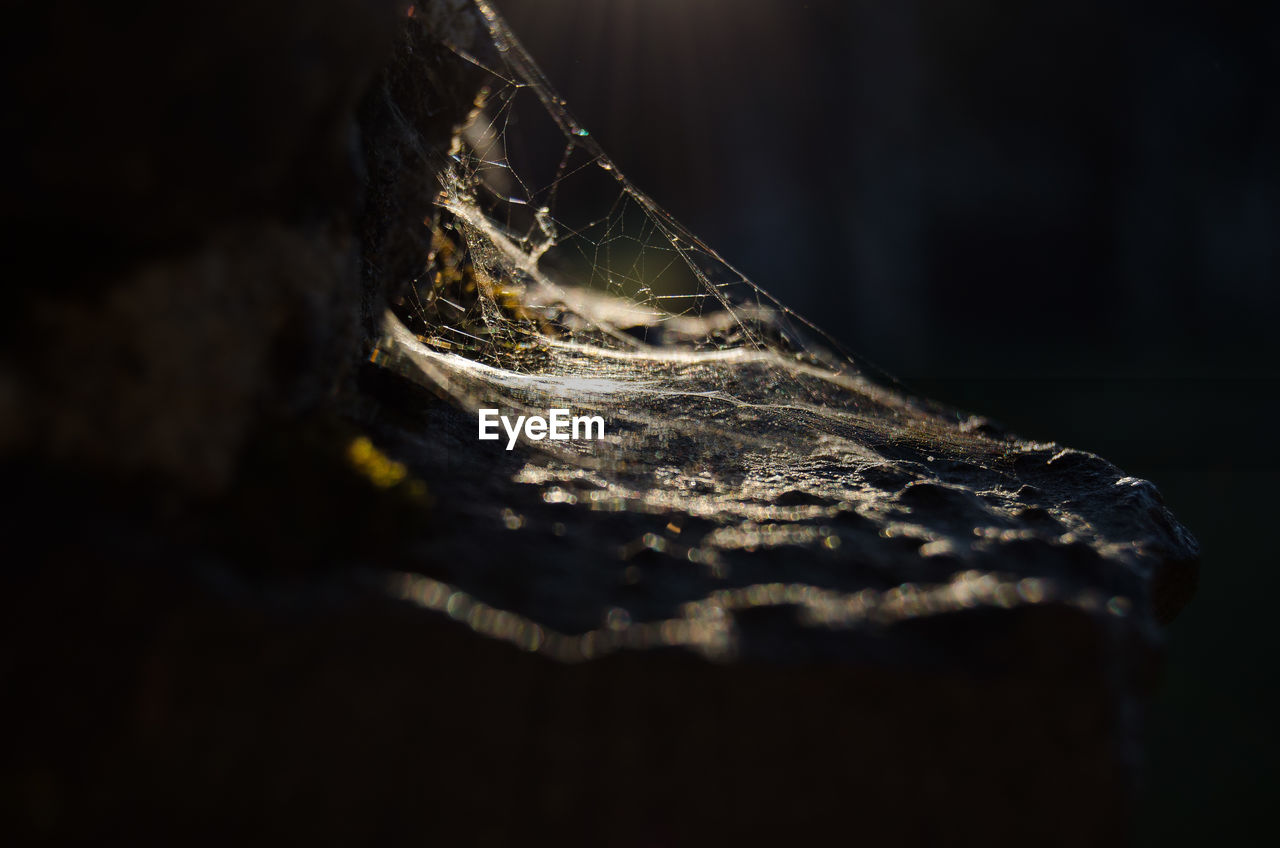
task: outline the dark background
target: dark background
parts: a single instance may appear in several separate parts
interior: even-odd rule
[[[768,291],[919,392],[1001,421],[1021,435],[1091,450],[1156,483],[1204,548],[1199,594],[1169,630],[1167,671],[1150,721],[1141,840],[1152,845],[1245,842],[1273,829],[1280,689],[1270,648],[1280,566],[1273,517],[1280,467],[1273,445],[1280,374],[1277,244],[1280,239],[1280,121],[1273,78],[1280,41],[1280,8],[1274,4],[1072,3],[1013,0],[883,0],[860,2],[769,0],[500,0],[496,3],[577,115],[631,179]]]

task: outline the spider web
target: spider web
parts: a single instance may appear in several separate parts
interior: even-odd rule
[[[708,422],[766,410],[811,432],[814,417],[837,418],[850,401],[877,417],[909,413],[927,419],[927,406],[883,387],[892,381],[844,351],[826,334],[778,301],[678,222],[625,176],[567,106],[494,10],[479,1],[499,63],[450,47],[460,60],[482,69],[487,80],[440,168],[441,184],[430,265],[395,319],[389,319],[387,351],[399,351],[460,402],[471,407],[500,405],[519,414],[561,406],[604,413],[610,438],[601,443],[566,446],[581,461],[621,460],[648,441],[643,432],[670,429],[670,415],[684,409]],[[734,421],[730,442],[751,441]],[[536,447],[554,451],[562,446],[544,443]]]

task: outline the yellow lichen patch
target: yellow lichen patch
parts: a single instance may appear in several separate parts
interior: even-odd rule
[[[390,488],[404,481],[408,473],[406,467],[401,463],[391,459],[377,449],[367,437],[362,436],[351,440],[347,450],[347,458],[353,468],[379,488]]]

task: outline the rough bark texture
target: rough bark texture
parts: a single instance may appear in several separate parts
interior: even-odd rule
[[[482,448],[470,413],[424,389],[405,346],[386,345],[393,369],[362,362],[385,305],[428,264],[434,155],[471,106],[475,76],[438,39],[484,48],[484,23],[469,4],[344,0],[263,5],[236,1],[191,12],[161,3],[123,13],[90,3],[20,6],[3,39],[6,130],[19,141],[0,215],[14,238],[2,257],[13,295],[0,346],[0,461],[11,503],[0,517],[6,552],[0,673],[16,736],[0,762],[5,831],[23,842],[423,844],[793,844],[835,832],[874,843],[1094,844],[1126,841],[1143,699],[1158,668],[1158,625],[1188,598],[1196,545],[1146,485],[1089,454],[1024,444],[973,422],[943,430],[902,429],[890,415],[865,443],[881,463],[783,463],[767,487],[752,490],[730,460],[706,486],[739,486],[719,515],[636,506],[655,474],[598,479],[539,453]],[[977,526],[994,533],[969,560],[955,552]],[[1075,544],[1062,538],[1068,516],[1096,532]],[[728,626],[737,640],[728,652],[713,637]],[[678,462],[678,439],[651,462]],[[931,533],[894,536],[903,523]]]

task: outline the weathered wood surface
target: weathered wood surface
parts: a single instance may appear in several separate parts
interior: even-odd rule
[[[29,237],[6,250],[6,271],[19,282],[0,354],[1,451],[11,503],[0,520],[9,553],[3,595],[5,700],[21,731],[3,760],[9,832],[54,844],[112,835],[137,843],[254,841],[647,844],[785,844],[833,831],[871,841],[1124,842],[1145,697],[1157,670],[1160,624],[1188,598],[1197,547],[1151,487],[1090,454],[1025,442],[877,383],[839,387],[857,417],[807,418],[758,410],[750,430],[738,411],[686,404],[657,426],[629,420],[608,446],[609,465],[476,441],[474,412],[440,391],[441,363],[381,319],[410,269],[427,261],[432,182],[423,151],[442,142],[470,104],[474,74],[437,46],[442,27],[484,49],[484,23],[463,3],[346,2],[290,4],[264,21],[241,2],[203,10],[197,22],[167,5],[122,22],[88,4],[24,13],[32,49],[7,54],[3,84],[33,131],[3,220]],[[68,132],[81,140],[74,169],[37,166]],[[741,396],[770,390],[779,372],[736,368]],[[101,31],[128,61],[101,77]],[[555,397],[538,386],[505,397],[529,405]],[[693,386],[700,377],[674,368],[648,377]],[[108,92],[148,91],[116,110]],[[226,68],[245,86],[222,88]],[[230,147],[215,129],[236,128]]]

